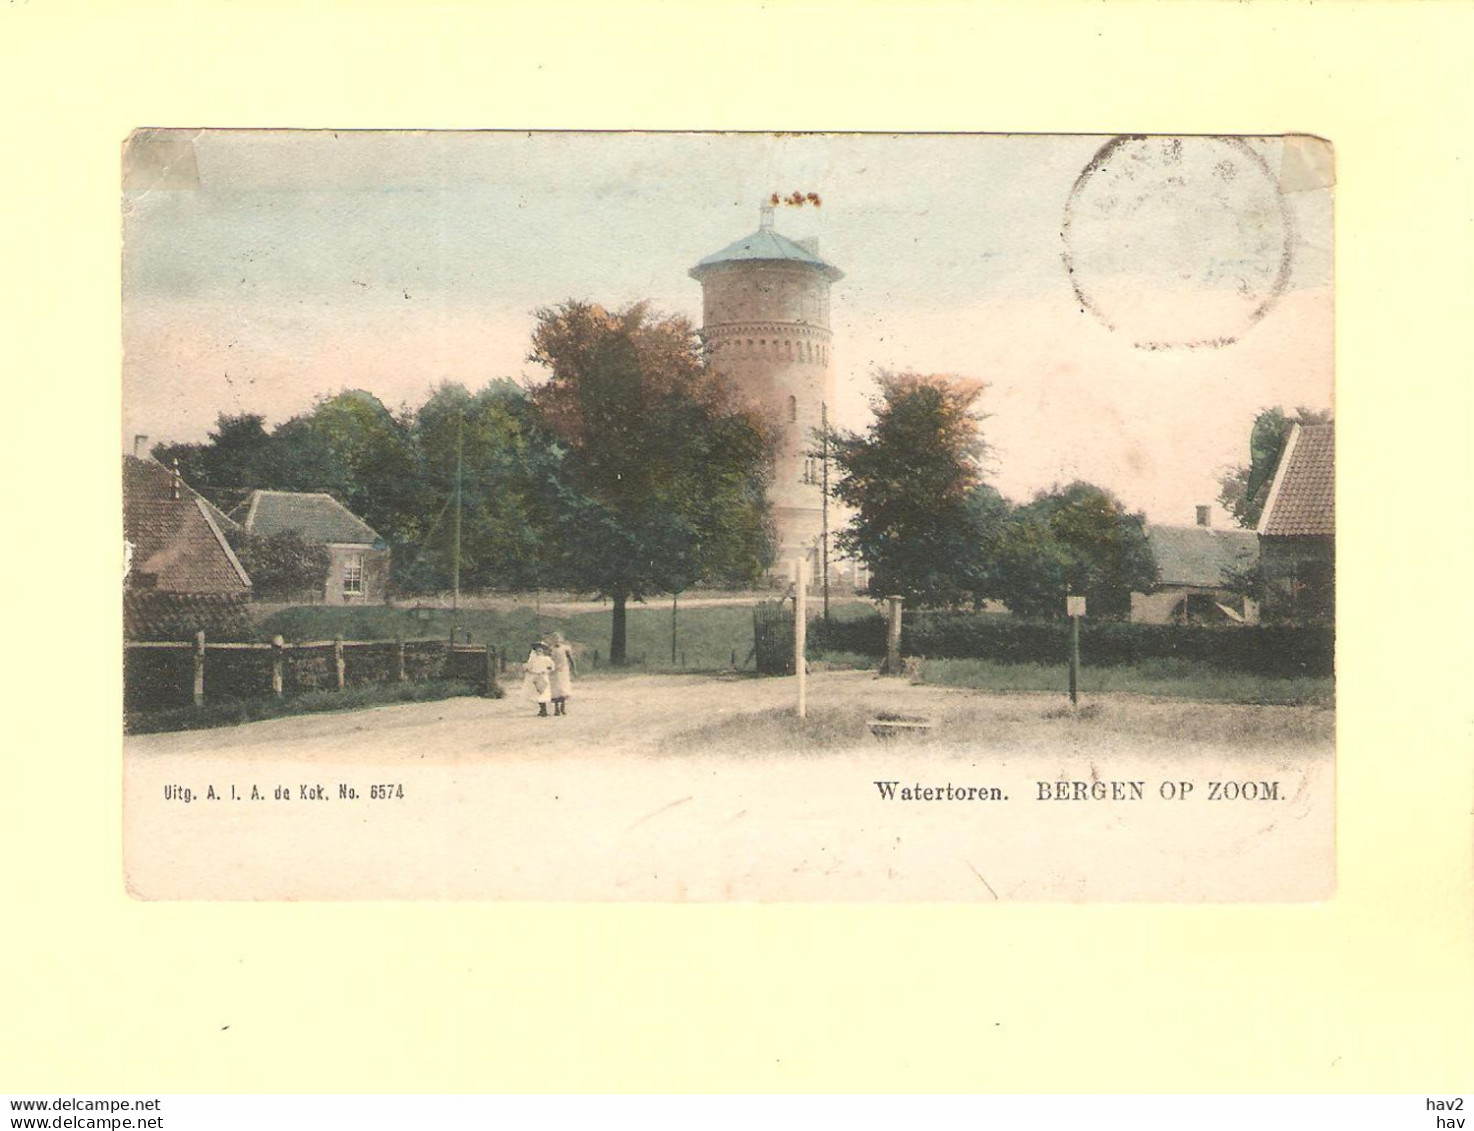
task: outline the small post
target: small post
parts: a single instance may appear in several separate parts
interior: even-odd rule
[[[592,655],[593,667],[598,668],[600,661],[600,653],[598,648],[595,648]]]
[[[730,664],[732,669],[736,670],[737,664],[735,650],[734,648],[731,652],[731,659]]]
[[[678,595],[673,593],[672,604],[671,637],[671,663],[673,667],[676,666],[677,653],[677,607]]]
[[[488,644],[485,648],[484,683],[484,696],[494,698],[499,697],[498,692],[496,668],[496,653],[494,647]]]
[[[406,662],[405,643],[402,632],[396,636],[396,677],[399,682],[407,682]]]
[[[284,640],[281,635],[275,635],[272,640],[272,674],[271,678],[272,690],[275,697],[279,698],[283,697],[283,678]]]
[[[336,636],[334,643],[334,658],[337,689],[342,690],[345,686],[345,675],[344,644],[341,636]]]
[[[204,630],[199,630],[196,634],[193,661],[193,701],[196,708],[204,704],[206,639]]]
[[[1067,613],[1070,623],[1069,693],[1071,703],[1074,707],[1078,702],[1078,678],[1080,663],[1079,641],[1080,621],[1086,614],[1086,599],[1082,596],[1067,596]]]
[[[797,715],[801,719],[806,719],[806,638],[807,592],[806,560],[801,556],[796,563],[794,642],[794,659],[798,693]]]
[[[507,670],[507,658],[508,650],[505,644],[499,651],[499,671],[504,675]]]
[[[1069,694],[1072,706],[1077,705],[1078,701],[1079,645],[1079,628],[1080,618],[1073,615],[1070,619],[1071,630],[1070,635]]]
[[[904,598],[898,595],[886,597],[888,608],[888,620],[886,654],[886,659],[882,670],[884,674],[897,675],[902,674],[901,648],[902,626],[902,617]]]

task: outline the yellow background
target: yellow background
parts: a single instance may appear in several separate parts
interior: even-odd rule
[[[598,5],[99,3],[0,3],[0,117],[6,141],[0,187],[0,360],[5,392],[6,738],[0,742],[0,958],[0,1090],[35,1092],[633,1090],[1468,1091],[1474,1078],[1469,619],[1471,232],[1471,6],[1426,4]],[[118,622],[119,146],[136,126],[611,127],[1137,132],[1317,132],[1336,143],[1340,568],[1339,894],[1312,906],[976,906],[176,905],[130,902],[121,883]]]

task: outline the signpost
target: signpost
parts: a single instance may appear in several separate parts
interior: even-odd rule
[[[1080,620],[1086,615],[1086,598],[1082,596],[1067,596],[1067,615],[1070,621],[1069,697],[1073,707],[1078,701],[1078,676],[1080,664],[1079,637]]]

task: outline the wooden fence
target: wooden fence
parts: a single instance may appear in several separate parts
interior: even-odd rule
[[[193,641],[125,642],[125,710],[129,712],[165,709],[217,700],[289,695],[311,690],[344,688],[382,683],[445,679],[465,681],[479,688],[484,696],[499,697],[498,673],[506,670],[506,658],[492,646],[456,645],[440,640],[351,641],[340,639],[287,644],[279,635],[270,643],[209,642],[201,631]]]

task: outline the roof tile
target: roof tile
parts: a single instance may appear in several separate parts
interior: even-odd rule
[[[1221,588],[1235,574],[1252,568],[1258,557],[1258,540],[1254,531],[1210,528],[1203,526],[1153,526],[1147,528],[1147,537],[1159,570],[1159,584],[1163,586],[1187,586],[1203,588]]]
[[[296,531],[308,542],[324,544],[328,543],[371,544],[381,541],[379,534],[330,495],[321,492],[305,493],[258,490],[233,515],[250,534],[269,536],[288,530]]]
[[[182,593],[245,593],[250,587],[222,536],[218,537],[203,500],[181,482],[178,499],[174,497],[174,472],[155,461],[124,456],[124,515],[125,537],[133,546],[128,585]]]
[[[1298,435],[1259,531],[1266,536],[1299,536],[1308,535],[1335,536],[1334,500],[1334,425],[1298,425]]]

